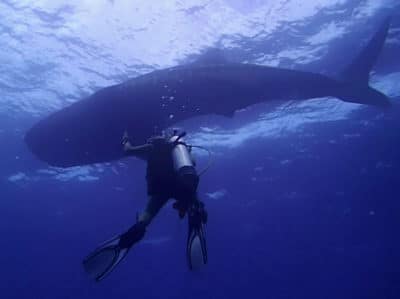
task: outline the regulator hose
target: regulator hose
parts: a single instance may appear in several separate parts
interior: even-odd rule
[[[202,146],[194,145],[189,145],[189,147],[193,148],[197,148],[207,152],[208,154],[208,158],[209,158],[206,166],[201,171],[200,170],[198,175],[201,176],[209,170],[209,169],[212,165],[214,161],[213,162],[212,152],[208,149]]]

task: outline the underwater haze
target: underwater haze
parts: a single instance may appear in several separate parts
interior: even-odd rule
[[[0,298],[9,299],[198,298],[344,299],[357,298],[395,299],[400,298],[400,114],[400,4],[398,0],[131,0],[0,0],[0,152],[2,159],[0,171],[0,266]],[[218,48],[225,58],[237,63],[255,64],[318,73],[333,77],[349,65],[389,15],[392,21],[385,44],[371,73],[370,85],[389,97],[392,105],[386,108],[344,102],[332,97],[296,101],[296,92],[287,99],[258,104],[235,112],[233,117],[208,115],[178,123],[188,132],[188,143],[205,147],[212,152],[212,165],[201,178],[199,193],[209,213],[207,228],[208,264],[199,271],[189,271],[186,262],[187,221],[179,218],[171,203],[165,207],[151,224],[143,241],[132,248],[129,254],[110,276],[96,284],[82,269],[82,260],[98,244],[130,227],[146,203],[145,163],[133,157],[110,162],[64,168],[50,166],[31,153],[24,140],[25,134],[39,121],[103,88],[158,70],[195,61],[210,49]],[[194,154],[200,169],[207,167],[208,157],[195,149]]]

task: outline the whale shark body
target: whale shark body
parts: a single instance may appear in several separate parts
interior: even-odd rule
[[[199,115],[214,114],[232,116],[236,111],[261,102],[276,100],[304,100],[313,98],[330,96],[349,102],[385,107],[390,105],[389,99],[382,93],[368,86],[369,74],[385,42],[390,23],[387,18],[371,40],[351,64],[340,73],[337,78],[331,78],[321,74],[250,64],[232,63],[220,58],[203,59],[194,63],[151,72],[119,84],[102,89],[87,98],[77,102],[41,120],[30,129],[25,136],[25,141],[33,153],[40,159],[54,166],[65,167],[112,161],[123,157],[121,142],[122,133],[126,130],[131,133],[134,144],[143,144],[152,135],[179,122]]]

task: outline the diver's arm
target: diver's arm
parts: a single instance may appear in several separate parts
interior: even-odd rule
[[[128,140],[127,142],[125,142],[123,147],[125,154],[131,156],[135,156],[142,159],[147,160],[149,154],[152,149],[153,146],[151,144],[147,144],[136,146],[132,146]]]

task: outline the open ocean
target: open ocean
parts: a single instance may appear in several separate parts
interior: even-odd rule
[[[400,293],[400,2],[395,0],[194,0],[0,0],[0,278],[0,299],[101,299],[131,298],[200,299],[239,298],[259,299],[399,299]],[[383,49],[371,73],[370,84],[389,97],[393,105],[388,109],[344,102],[333,98],[320,98],[296,102],[294,97],[283,102],[268,102],[237,111],[233,117],[207,116],[181,124],[188,132],[188,142],[208,148],[212,153],[213,164],[201,178],[198,192],[208,211],[207,236],[209,263],[199,271],[189,271],[186,264],[185,249],[187,234],[187,220],[180,220],[171,203],[164,208],[150,226],[143,241],[135,246],[110,276],[98,283],[91,280],[82,269],[82,259],[101,242],[125,230],[135,222],[136,215],[146,204],[145,163],[137,159],[128,158],[101,164],[62,168],[50,166],[31,153],[24,140],[25,133],[38,121],[104,87],[120,83],[143,74],[192,61],[209,47],[218,48],[232,61],[320,73],[333,76],[347,66],[373,35],[387,16],[392,16],[392,23]],[[202,151],[194,151],[200,169],[207,165],[207,157]]]

